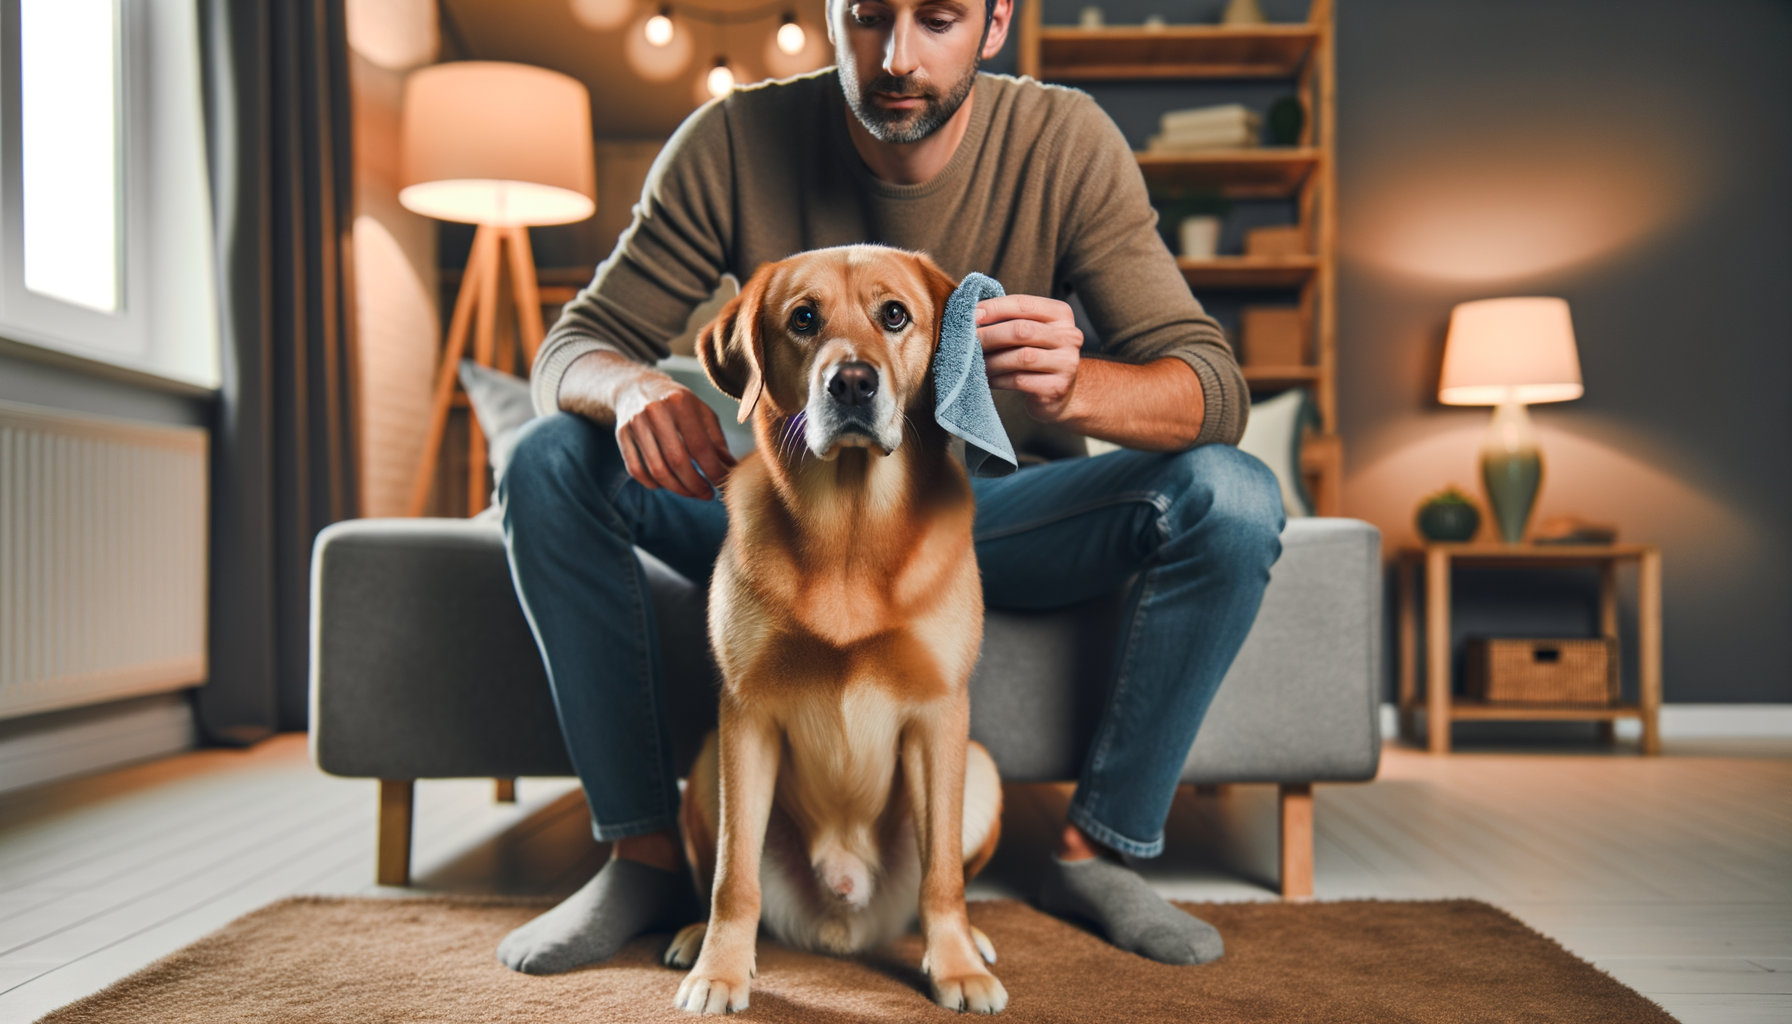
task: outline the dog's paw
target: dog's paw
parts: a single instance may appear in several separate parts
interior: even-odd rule
[[[973,925],[970,929],[973,941],[980,955],[987,964],[994,964],[998,960],[993,944],[987,935]]]
[[[1008,996],[999,979],[986,972],[931,979],[933,1001],[943,1008],[963,1012],[990,1014],[1000,1012],[1007,1006]]]
[[[707,922],[698,922],[685,927],[676,934],[663,956],[663,962],[666,966],[678,969],[689,969],[696,961],[701,950],[707,929]]]
[[[675,995],[674,1006],[685,1011],[702,1014],[721,1014],[745,1010],[749,1004],[750,979],[745,973],[735,977],[724,976],[699,968],[686,977]]]

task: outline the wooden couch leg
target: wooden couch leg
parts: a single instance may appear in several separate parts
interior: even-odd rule
[[[412,834],[414,779],[380,779],[379,784],[379,806],[376,881],[379,885],[404,886],[409,884],[410,859]]]
[[[1312,786],[1308,783],[1285,783],[1278,786],[1279,822],[1279,849],[1281,893],[1284,899],[1309,899],[1313,893],[1313,862],[1314,848]]]
[[[495,788],[495,801],[502,803],[517,803],[516,778],[494,778]]]

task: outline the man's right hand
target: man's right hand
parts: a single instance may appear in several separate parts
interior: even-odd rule
[[[610,351],[590,352],[571,363],[560,383],[559,406],[563,411],[580,414],[603,423],[614,423],[617,442],[631,477],[648,489],[666,489],[687,498],[706,500],[715,495],[711,484],[721,485],[734,465],[716,413],[690,390],[662,372]]]

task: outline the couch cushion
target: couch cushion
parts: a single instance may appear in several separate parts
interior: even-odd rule
[[[1210,708],[1182,774],[1185,782],[1338,781],[1373,778],[1380,758],[1378,729],[1380,584],[1379,533],[1370,524],[1345,519],[1290,519],[1258,619]],[[1117,593],[1087,605],[1051,612],[1025,613],[991,610],[986,619],[983,653],[972,682],[972,736],[988,747],[1007,781],[1046,781],[1076,779],[1103,709],[1124,596]]]
[[[319,767],[336,775],[396,778],[571,774],[541,662],[511,584],[499,526],[490,520],[394,519],[338,523],[320,534],[313,562],[313,751]],[[1364,522],[1337,519],[1290,520],[1257,623],[1216,697],[1184,769],[1184,781],[1340,781],[1372,778],[1378,763],[1380,571],[1378,531]],[[1118,592],[1083,606],[1043,613],[989,612],[982,655],[972,681],[972,735],[989,748],[1005,778],[1018,782],[1075,779],[1103,706],[1124,595]],[[715,719],[717,676],[709,655],[702,590],[642,552],[660,626],[675,763],[683,770]]]

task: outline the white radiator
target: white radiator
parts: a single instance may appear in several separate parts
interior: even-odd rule
[[[190,686],[206,679],[208,438],[204,430],[86,417],[0,401],[0,719]]]

